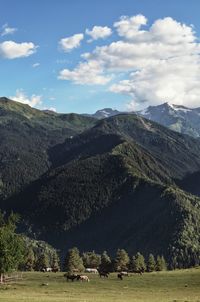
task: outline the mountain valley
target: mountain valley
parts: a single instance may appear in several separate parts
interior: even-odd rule
[[[185,262],[190,267],[200,253],[200,200],[198,186],[198,181],[193,185],[200,175],[200,141],[192,136],[182,134],[171,130],[138,114],[121,113],[102,119],[89,116],[74,114],[62,114],[40,111],[4,98],[0,98],[0,208],[8,212],[13,211],[20,214],[21,220],[19,231],[37,239],[45,240],[57,248],[63,253],[67,247],[78,246],[81,250],[94,249],[100,252],[106,249],[112,254],[119,248],[124,248],[131,253],[140,251],[145,255],[152,253],[163,255],[167,258],[170,265],[174,267],[181,267]]]

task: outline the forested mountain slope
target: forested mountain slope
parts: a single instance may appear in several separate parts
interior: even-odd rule
[[[195,253],[199,250],[199,236],[200,200],[196,197],[183,192],[175,186],[175,181],[180,180],[188,174],[200,170],[200,143],[189,136],[184,136],[135,115],[119,115],[98,122],[95,126],[74,137],[68,138],[63,142],[52,147],[49,152],[52,163],[52,168],[40,178],[28,186],[19,194],[4,202],[4,208],[20,213],[23,219],[22,229],[39,238],[44,239],[62,249],[67,246],[77,245],[81,248],[93,247],[99,250],[108,249],[111,253],[118,247],[124,247],[131,252],[139,250],[147,254],[151,252],[162,253],[169,258],[175,251],[178,258],[180,249],[184,248],[184,258],[192,246],[196,246]]]
[[[2,198],[4,198],[18,191],[25,185],[36,179],[48,170],[52,164],[48,154],[49,148],[63,141],[68,137],[75,135],[94,124],[95,120],[93,118],[72,114],[64,114],[48,113],[34,109],[27,105],[11,101],[5,98],[0,98],[0,194]]]

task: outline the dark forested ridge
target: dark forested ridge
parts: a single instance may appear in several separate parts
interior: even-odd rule
[[[94,124],[95,120],[93,118],[72,114],[64,114],[48,113],[34,109],[27,105],[11,101],[5,98],[0,98],[0,195],[5,198],[21,189],[25,185],[38,178],[50,168],[52,163],[48,153],[49,148],[64,141],[68,137],[75,135]]]
[[[185,136],[172,131],[158,124],[135,115],[122,114],[98,121],[88,117],[77,115],[64,115],[42,112],[23,105],[6,100],[1,100],[2,111],[0,131],[4,137],[1,141],[1,148],[2,156],[0,160],[2,179],[0,186],[2,196],[1,207],[9,211],[12,210],[20,214],[22,218],[21,229],[30,235],[47,241],[62,250],[75,245],[82,249],[95,249],[99,251],[108,250],[111,254],[118,248],[126,248],[131,254],[140,251],[146,255],[150,253],[157,254],[163,254],[173,266],[194,265],[199,258],[200,246],[200,199],[196,196],[185,192],[183,182],[186,177],[200,171],[200,142],[189,136]],[[16,152],[16,160],[11,163],[5,160],[8,153],[12,161]],[[24,139],[21,144],[18,139]]]

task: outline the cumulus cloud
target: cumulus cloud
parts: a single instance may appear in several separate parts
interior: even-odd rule
[[[22,57],[27,57],[31,55],[36,52],[37,46],[33,44],[35,43],[29,42],[17,43],[13,41],[5,41],[1,43],[0,44],[0,56],[1,56],[8,59],[14,59]]]
[[[11,99],[18,102],[25,104],[27,104],[32,107],[35,107],[42,104],[42,96],[33,94],[29,98],[22,89],[18,89],[15,96],[10,96],[10,100]]]
[[[7,23],[3,25],[2,28],[1,36],[6,36],[7,35],[14,34],[17,30],[17,28],[15,28],[9,27]]]
[[[58,77],[59,79],[64,80],[68,80],[72,81],[76,84],[82,84],[82,85],[86,84],[93,85],[95,84],[100,85],[104,85],[109,82],[111,78],[107,76],[102,75],[103,71],[98,61],[92,60],[89,61],[80,63],[75,69],[71,71],[68,69],[63,69],[60,73]]]
[[[114,27],[116,28],[119,35],[119,36],[124,37],[128,39],[132,39],[135,38],[135,37],[145,33],[144,31],[140,31],[141,26],[147,24],[147,20],[145,16],[141,15],[135,15],[137,16],[130,17],[130,18],[126,16],[122,16],[119,21],[114,23]]]
[[[110,87],[110,91],[130,96],[132,100],[128,105],[129,109],[138,109],[142,104],[149,103],[152,105],[156,105],[166,101],[170,103],[195,107],[199,107],[200,101],[200,90],[198,86],[198,83],[200,79],[199,75],[200,69],[198,56],[195,58],[191,56],[185,56],[181,60],[177,57],[159,61],[157,63],[142,69],[136,72],[131,73],[128,80],[123,80],[118,83],[114,84]]]
[[[94,41],[92,40],[104,39],[108,37],[112,34],[112,32],[111,28],[110,28],[106,26],[105,27],[99,26],[95,26],[91,29],[93,30],[86,29],[86,31],[85,31],[87,35],[91,36],[91,39],[87,41],[90,42]]]
[[[81,33],[80,33],[69,37],[61,39],[59,42],[59,45],[62,51],[66,52],[70,52],[71,51],[75,48],[78,48],[79,47],[82,40],[84,39],[84,35]]]
[[[119,35],[120,39],[109,44],[99,47],[97,46],[92,52],[81,55],[85,61],[80,63],[72,70],[61,71],[66,80],[70,80],[76,83],[83,84],[95,84],[94,75],[97,79],[100,75],[100,84],[106,84],[113,78],[108,74],[124,74],[123,79],[117,83],[116,77],[109,90],[115,93],[119,93],[130,97],[129,109],[141,108],[149,104],[155,105],[165,101],[194,107],[199,106],[200,100],[200,44],[197,38],[193,26],[178,22],[170,17],[156,20],[153,24],[149,25],[146,18],[142,15],[129,17],[123,16],[120,20],[114,23],[114,27]],[[94,67],[94,61],[97,67],[94,74],[90,74]]]

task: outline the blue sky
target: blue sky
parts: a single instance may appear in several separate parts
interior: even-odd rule
[[[137,110],[150,105],[155,105],[167,101],[193,107],[200,106],[200,90],[199,86],[200,64],[199,56],[200,50],[199,42],[200,26],[199,12],[200,8],[200,0],[170,0],[166,1],[158,0],[110,0],[104,1],[90,0],[25,0],[0,0],[0,94],[31,105],[41,109],[48,108],[54,108],[59,112],[87,112],[91,113],[101,108],[110,107],[122,110]]]

